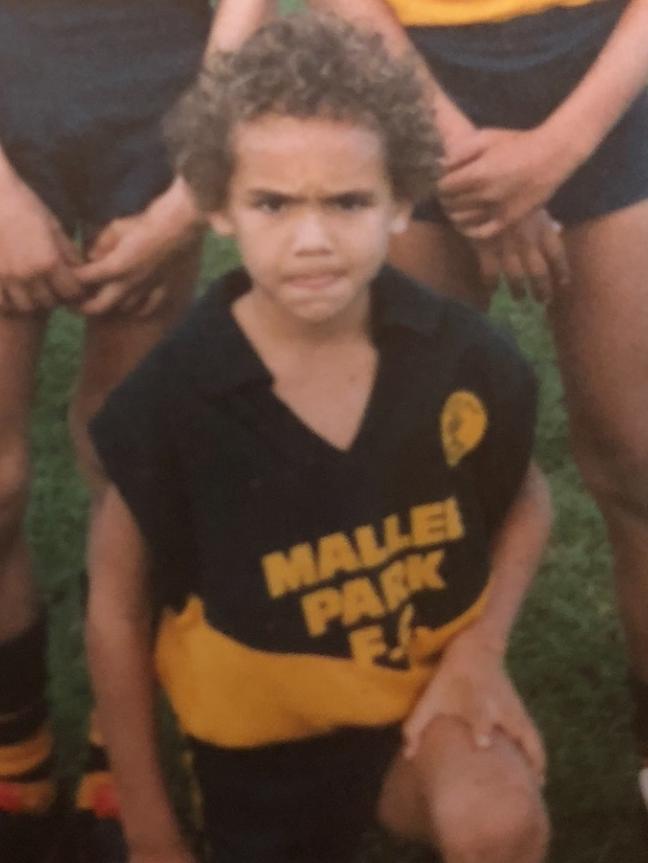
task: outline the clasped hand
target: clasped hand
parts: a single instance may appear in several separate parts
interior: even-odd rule
[[[80,252],[50,210],[20,178],[14,175],[4,182],[0,199],[0,314],[31,314],[63,305],[87,315],[101,315],[114,311],[145,317],[156,311],[166,300],[166,289],[160,277],[161,268],[169,259],[195,240],[199,233],[199,218],[185,191],[177,181],[143,212],[112,221],[95,238],[84,261]]]
[[[442,175],[438,185],[439,199],[455,229],[469,240],[478,258],[483,281],[490,288],[495,287],[501,275],[505,277],[515,298],[521,298],[528,291],[540,302],[550,302],[557,289],[569,283],[571,275],[560,226],[547,211],[544,206],[583,159],[576,149],[558,140],[543,125],[531,130],[479,129],[465,136],[442,161]]]
[[[579,157],[567,147],[556,141],[541,126],[530,130],[493,129],[489,128],[476,130],[462,139],[442,162],[442,176],[438,184],[439,198],[456,228],[471,240],[488,240],[533,211],[545,205],[578,164]]]

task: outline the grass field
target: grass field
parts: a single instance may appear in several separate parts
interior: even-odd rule
[[[584,493],[568,454],[561,391],[541,313],[530,304],[515,306],[503,296],[496,304],[495,315],[505,325],[513,328],[525,352],[532,358],[542,385],[541,410],[537,455],[551,481],[558,518],[545,564],[515,634],[511,655],[512,669],[545,735],[551,764],[548,792],[555,832],[551,863],[639,863],[647,858],[639,833],[639,816],[624,678],[623,647],[615,611],[609,575],[609,557],[600,520]],[[79,321],[62,315],[53,322],[42,365],[34,427],[35,480],[30,519],[40,582],[50,605],[53,628],[51,655],[52,677],[51,689],[63,774],[71,778],[77,770],[88,694],[82,655],[78,573],[81,567],[85,497],[74,471],[66,436],[65,417],[80,339]],[[372,837],[362,858],[365,863],[423,861],[429,858],[414,849],[395,848],[380,837]],[[206,251],[205,274],[212,274],[229,262],[230,254],[212,242]]]

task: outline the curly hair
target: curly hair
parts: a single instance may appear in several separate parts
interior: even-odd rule
[[[197,202],[205,212],[218,210],[226,201],[230,177],[234,168],[232,134],[237,125],[271,114],[307,119],[318,117],[361,125],[376,131],[383,141],[387,168],[395,198],[416,202],[430,196],[434,186],[440,147],[429,105],[425,101],[412,58],[396,59],[389,55],[379,34],[362,31],[331,15],[303,13],[277,19],[259,29],[236,53],[216,53],[164,122],[166,135],[175,169],[186,180]]]

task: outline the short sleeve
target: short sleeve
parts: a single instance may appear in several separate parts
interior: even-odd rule
[[[482,370],[484,376],[483,385],[488,411],[488,426],[483,441],[474,453],[471,461],[485,522],[490,536],[500,527],[520,488],[529,466],[534,444],[537,409],[537,383],[531,368],[511,342],[503,336],[497,335],[489,347]]]
[[[179,514],[182,510],[181,493],[171,419],[178,409],[171,382],[173,376],[172,359],[167,350],[156,350],[111,393],[102,409],[90,424],[90,435],[109,481],[115,485],[133,514],[154,558],[163,559],[173,552],[173,542],[178,533]]]

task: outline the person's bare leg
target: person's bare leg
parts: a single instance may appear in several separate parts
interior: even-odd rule
[[[91,492],[91,521],[94,507],[105,487],[105,476],[88,434],[88,423],[99,410],[108,395],[155,345],[184,315],[192,299],[199,268],[200,244],[196,244],[167,269],[166,276],[170,300],[153,316],[140,319],[134,316],[109,315],[88,319],[82,364],[69,415],[70,432],[74,443],[78,466]],[[119,823],[119,806],[95,712],[89,722],[87,751],[82,775],[76,791],[77,825],[77,839],[83,860],[106,859],[120,861],[128,858]]]
[[[44,317],[0,317],[0,642],[10,639],[22,632],[35,620],[38,607],[37,592],[32,578],[30,558],[24,531],[24,520],[28,491],[29,469],[28,433],[30,411],[32,403],[36,368],[42,343],[46,322]]]
[[[477,258],[468,243],[448,225],[433,222],[413,221],[406,232],[393,238],[389,258],[391,264],[419,282],[430,287],[438,293],[460,300],[482,311],[487,311],[490,300],[491,292],[482,286]]]
[[[418,754],[411,762],[398,755],[385,779],[378,808],[379,821],[389,830],[400,837],[425,842],[439,849],[446,863],[540,863],[545,859],[549,838],[549,827],[541,792],[536,779],[520,750],[504,734],[496,735],[490,749],[476,749],[466,725],[451,717],[439,717],[430,724]]]
[[[171,328],[182,318],[192,300],[198,274],[201,243],[196,243],[167,268],[166,283],[170,300],[157,312],[148,318],[139,318],[135,316],[111,315],[87,319],[86,332],[81,369],[70,408],[69,423],[79,468],[91,491],[93,498],[102,492],[105,481],[103,471],[89,439],[88,423],[98,411],[108,395]]]
[[[549,311],[565,386],[573,452],[586,483],[605,519],[614,557],[615,584],[633,672],[642,684],[648,683],[648,200],[565,232],[573,274],[572,284],[558,293]],[[646,713],[643,743],[648,745],[648,717]]]
[[[52,740],[47,719],[46,688],[46,654],[47,632],[33,576],[24,523],[28,494],[29,471],[28,430],[36,370],[47,317],[0,317],[0,847],[7,860],[30,860],[45,847],[52,847],[59,839],[52,807],[58,791],[52,772]]]

